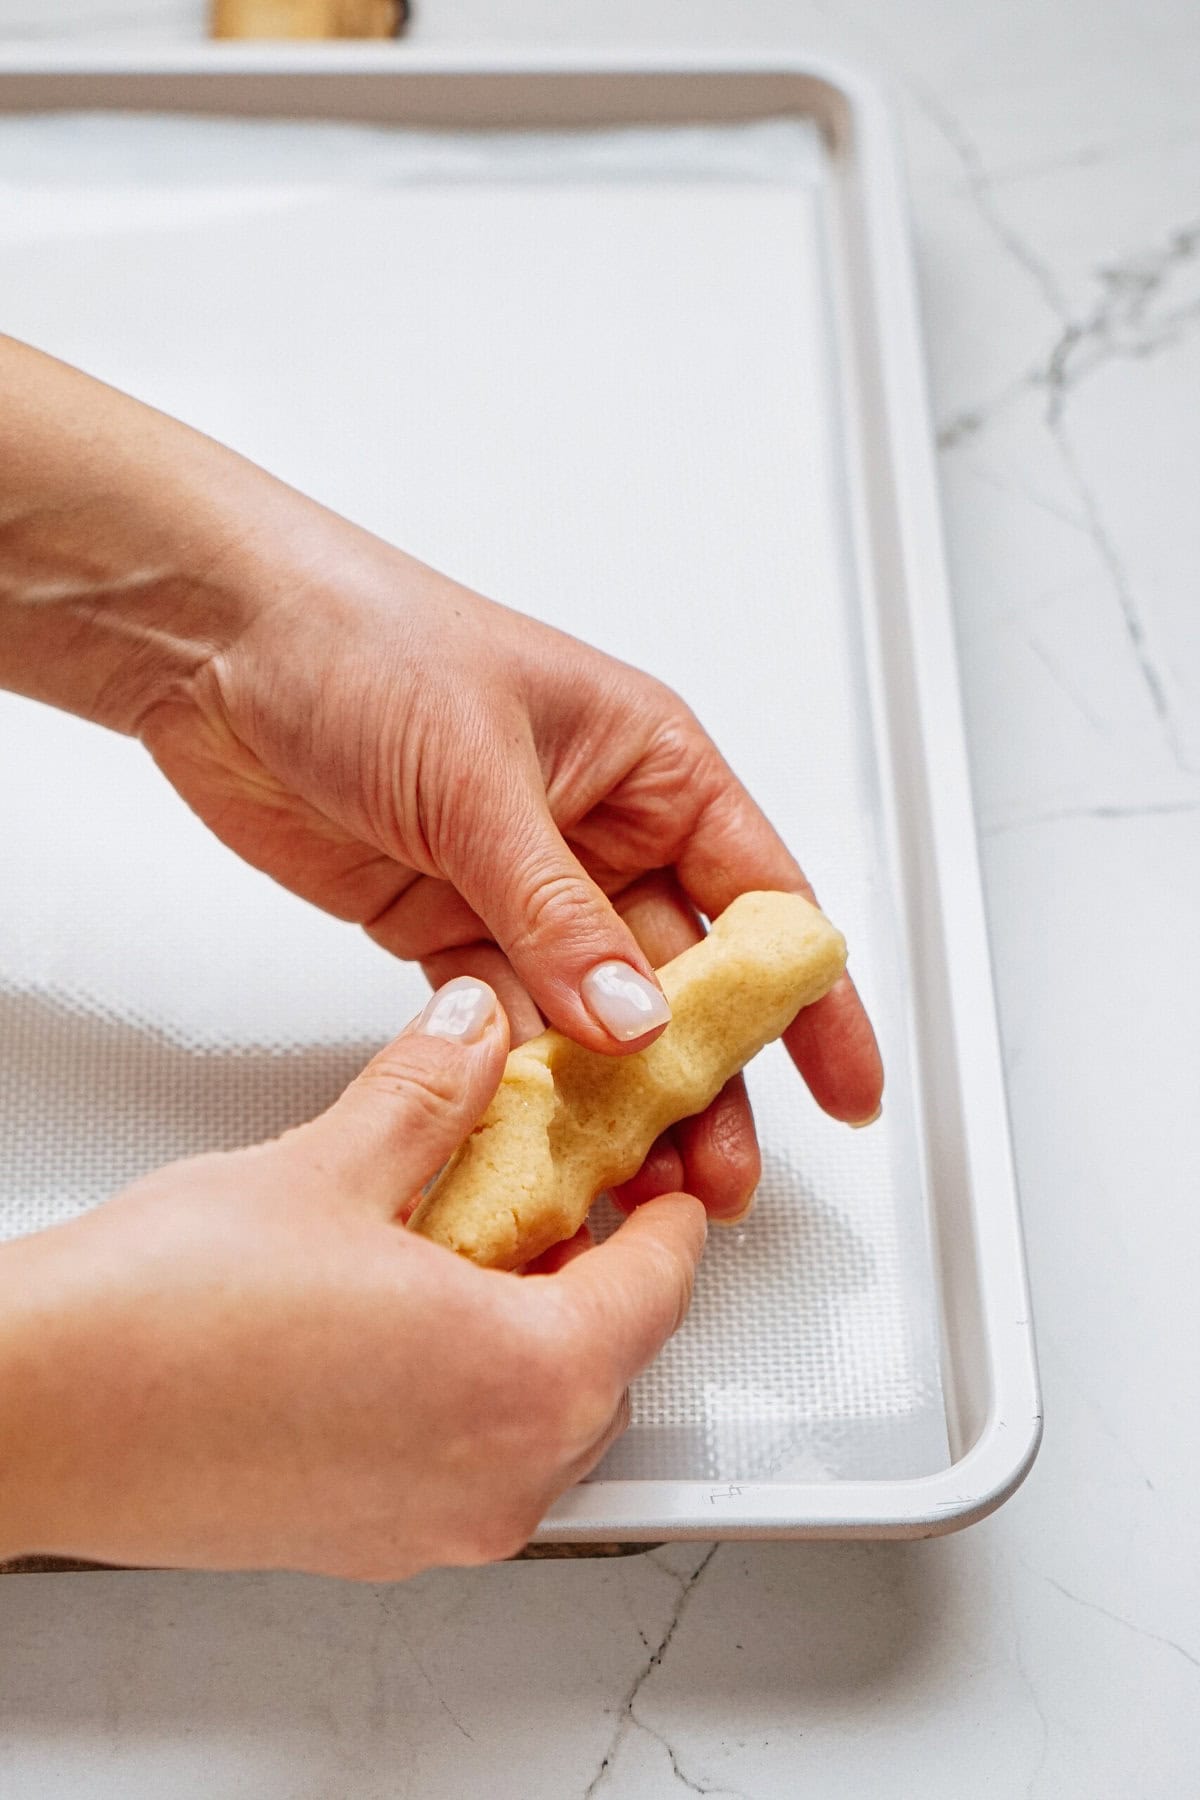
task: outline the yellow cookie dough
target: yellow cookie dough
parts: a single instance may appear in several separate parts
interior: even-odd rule
[[[510,1053],[500,1087],[482,1119],[414,1213],[410,1228],[483,1266],[514,1270],[578,1230],[597,1194],[635,1175],[656,1137],[674,1122],[704,1110],[734,1073],[785,1030],[800,1009],[826,994],[846,965],[845,941],[819,910],[801,897],[779,892],[752,892],[737,898],[715,922],[708,936],[662,968],[659,979],[672,1007],[672,1022],[652,1046],[628,1058],[606,1058],[550,1030]]]

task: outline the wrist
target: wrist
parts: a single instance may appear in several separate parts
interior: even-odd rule
[[[124,731],[136,731],[139,718],[237,640],[258,613],[261,584],[248,577],[246,546],[271,534],[288,543],[291,515],[309,504],[232,452],[177,422],[38,353],[0,338],[0,383],[6,399],[0,429],[0,684]]]
[[[219,496],[191,494],[187,532],[147,514],[141,503],[125,497],[52,509],[40,518],[5,522],[0,528],[0,684],[123,732],[135,733],[144,714],[173,692],[185,687],[211,658],[229,649],[256,618],[257,602],[253,589],[240,583],[237,559],[229,554],[240,533],[236,510],[221,507]]]

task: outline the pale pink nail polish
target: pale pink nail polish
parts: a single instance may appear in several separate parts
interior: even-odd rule
[[[581,986],[583,1000],[593,1018],[618,1041],[629,1042],[669,1022],[671,1017],[670,1006],[659,988],[631,966],[618,960],[598,964],[584,976]]]
[[[470,977],[459,977],[448,983],[433,995],[413,1027],[416,1032],[469,1045],[479,1041],[496,1016],[497,1000],[492,990],[484,983]]]

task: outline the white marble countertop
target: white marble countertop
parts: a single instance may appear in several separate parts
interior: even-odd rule
[[[412,37],[428,42],[733,43],[830,51],[876,67],[895,85],[907,133],[971,747],[1046,1398],[1046,1444],[1030,1482],[995,1518],[957,1538],[910,1545],[684,1545],[617,1562],[525,1564],[371,1589],[297,1578],[149,1575],[24,1577],[0,1583],[0,1788],[14,1800],[131,1795],[555,1800],[707,1793],[757,1799],[1030,1794],[1060,1800],[1192,1796],[1200,1766],[1200,1590],[1194,1524],[1200,1469],[1194,1300],[1200,1268],[1196,906],[1200,893],[1200,506],[1200,33],[1193,0],[827,0],[420,0]],[[190,0],[0,0],[0,40],[161,44],[200,35],[203,7]]]

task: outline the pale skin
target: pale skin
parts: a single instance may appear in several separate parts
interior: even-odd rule
[[[0,1555],[39,1552],[200,1567],[282,1566],[380,1579],[507,1555],[525,1541],[553,1498],[592,1467],[625,1420],[625,1390],[684,1316],[708,1216],[727,1221],[745,1210],[760,1168],[742,1083],[663,1139],[619,1198],[632,1217],[601,1249],[579,1242],[522,1277],[480,1271],[399,1228],[422,1186],[478,1119],[498,1080],[507,1045],[551,1023],[603,1054],[626,1055],[650,1042],[666,1017],[653,972],[742,891],[770,886],[811,894],[801,869],[682,701],[661,683],[462,587],[306,499],[217,444],[34,351],[0,338],[0,684],[138,737],[185,801],[245,860],[452,987],[322,1117],[271,1144],[167,1167],[77,1222],[0,1248]],[[787,1047],[820,1106],[852,1125],[878,1110],[883,1077],[871,1027],[848,978],[789,1029]]]

